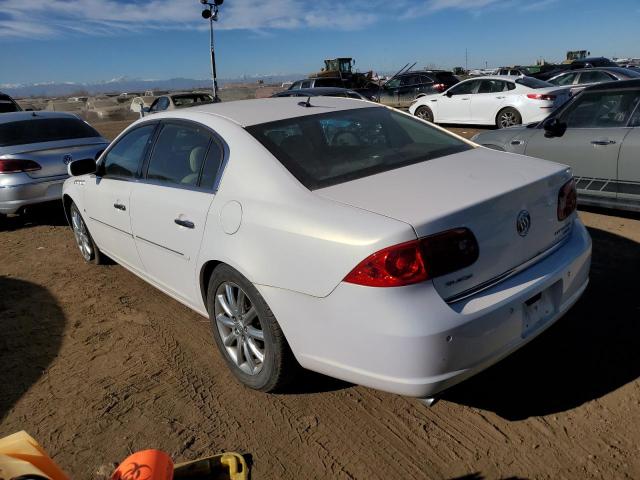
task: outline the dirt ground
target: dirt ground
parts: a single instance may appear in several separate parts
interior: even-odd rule
[[[252,462],[252,479],[356,478],[360,479],[461,478],[472,480],[518,478],[640,478],[640,297],[636,288],[640,266],[640,217],[596,211],[580,211],[594,241],[592,280],[586,294],[565,318],[523,349],[487,371],[456,387],[431,409],[413,400],[337,381],[311,373],[305,373],[291,391],[273,396],[243,388],[233,380],[214,344],[208,321],[167,297],[118,265],[96,267],[83,262],[59,207],[52,204],[0,225],[0,437],[24,429],[34,436],[75,480],[97,478],[96,472],[140,449],[161,448],[180,461],[228,450],[244,453]]]

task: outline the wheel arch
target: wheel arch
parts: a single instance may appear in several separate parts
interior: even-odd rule
[[[74,201],[70,195],[66,193],[63,196],[62,200],[63,204],[63,208],[65,215],[67,221],[70,226],[71,224],[71,218],[70,213],[71,205]]]
[[[208,260],[203,263],[200,269],[198,281],[199,282],[201,297],[205,307],[207,310],[208,292],[208,286],[211,276],[218,266],[225,265],[235,270],[247,279],[249,282],[254,283],[251,278],[244,269],[233,263],[217,259],[211,259],[213,260]]]
[[[515,106],[513,105],[504,105],[499,108],[494,117],[494,123],[497,124],[498,118],[501,113],[505,110],[510,109],[515,110],[521,118],[522,120],[522,115],[521,111]]]

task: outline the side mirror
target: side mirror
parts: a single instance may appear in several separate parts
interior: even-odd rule
[[[543,127],[545,131],[544,137],[549,138],[557,138],[562,137],[565,133],[567,129],[566,123],[562,122],[557,118],[552,118],[547,120],[543,123]]]
[[[142,119],[145,115],[146,114],[150,112],[150,107],[141,106],[140,112],[140,116]]]
[[[94,173],[96,173],[96,161],[90,158],[88,159],[82,159],[73,161],[67,166],[69,176],[79,176]]]

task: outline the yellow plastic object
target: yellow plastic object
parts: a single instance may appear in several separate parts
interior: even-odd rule
[[[37,441],[25,432],[22,431],[0,439],[0,478],[3,478],[4,470],[11,471],[10,469],[17,471],[24,471],[29,474],[34,475],[39,475],[44,478],[51,480],[69,480],[69,478],[53,461],[37,442]],[[4,478],[12,478],[17,475],[6,475]]]
[[[231,452],[213,456],[190,462],[175,465],[174,476],[174,480],[248,480],[249,470],[246,461],[240,454]]]

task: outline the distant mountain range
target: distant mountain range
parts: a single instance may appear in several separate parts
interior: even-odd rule
[[[93,95],[108,93],[141,92],[148,90],[166,90],[170,91],[211,88],[211,79],[202,80],[185,78],[174,78],[166,80],[152,80],[120,77],[107,81],[88,83],[64,82],[53,82],[26,84],[0,84],[0,91],[17,98],[26,97],[38,97],[42,96],[51,97],[88,94]],[[255,76],[249,77],[245,76],[234,79],[219,79],[220,87],[226,83],[254,83],[262,79],[265,83],[280,83],[284,81],[306,77],[306,75],[298,74],[277,74],[273,75]]]

